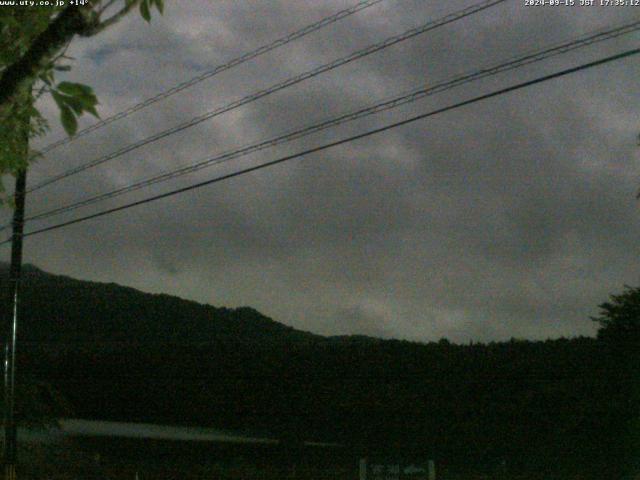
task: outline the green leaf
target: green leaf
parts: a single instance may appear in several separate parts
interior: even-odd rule
[[[155,0],[155,4],[157,9],[161,15],[164,13],[164,0]]]
[[[101,118],[100,117],[95,107],[96,106],[90,105],[92,106],[85,107],[86,112],[87,111],[95,117],[97,118]]]
[[[148,0],[142,0],[141,4],[140,5],[140,12],[142,17],[148,22],[150,22],[151,18]]]
[[[71,108],[76,114],[76,115],[80,115],[86,109],[82,101],[79,97],[75,97],[64,95],[57,91],[52,90],[52,95],[60,109],[64,106]]]
[[[77,97],[66,96],[64,99],[66,102],[67,106],[68,106],[73,110],[76,115],[81,115],[84,110],[86,110],[85,106],[84,106],[82,100]]]
[[[57,89],[66,94],[72,96],[87,97],[91,96],[95,96],[92,89],[89,86],[77,83],[68,82],[64,81],[57,85]]]
[[[60,108],[61,114],[61,122],[66,132],[69,136],[73,136],[77,130],[77,120],[72,110],[65,105]]]
[[[98,102],[97,103],[97,99],[94,95],[92,96],[83,96],[73,97],[79,101],[83,108],[86,109],[90,107],[95,106]]]
[[[52,90],[52,95],[56,103],[60,109],[64,128],[69,133],[69,127],[75,133],[77,126],[77,121],[75,117],[80,117],[84,112],[88,112],[99,119],[99,115],[95,107],[99,103],[90,86],[69,82],[62,82],[57,86],[58,90]],[[73,117],[69,118],[69,110]]]
[[[53,98],[57,105],[59,109],[63,109],[61,108],[66,105],[63,95],[52,89],[51,93],[53,97]]]

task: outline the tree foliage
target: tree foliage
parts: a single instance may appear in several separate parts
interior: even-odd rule
[[[610,300],[600,305],[600,316],[593,318],[600,326],[597,337],[605,347],[606,357],[604,362],[609,392],[607,403],[616,431],[616,436],[620,451],[630,460],[631,470],[640,473],[640,459],[638,455],[640,447],[640,287],[625,286],[624,292],[610,296]]]
[[[43,95],[50,94],[60,110],[60,121],[68,135],[77,133],[78,117],[87,112],[97,117],[97,98],[90,86],[66,81],[56,83],[55,72],[71,70],[70,58],[65,55],[67,47],[75,36],[91,37],[113,25],[136,7],[145,20],[150,21],[152,6],[162,13],[164,0],[89,0],[83,6],[71,5],[68,1],[66,6],[5,6],[0,11],[0,174],[15,173],[27,166],[27,161],[34,159],[34,154],[25,155],[25,141],[48,131],[48,123],[36,107],[36,101]]]
[[[627,285],[623,293],[611,295],[610,300],[600,305],[600,316],[593,318],[600,326],[598,333],[598,338],[607,341],[625,345],[636,348],[640,346],[640,287],[633,288]]]
[[[43,95],[51,95],[59,109],[61,123],[68,135],[74,135],[78,126],[77,118],[87,112],[97,117],[97,98],[90,86],[67,81],[56,82],[55,73],[71,71],[71,58],[65,55],[68,45],[76,35],[88,37],[95,35],[114,24],[137,6],[144,20],[150,21],[150,7],[154,6],[159,12],[163,10],[162,0],[90,0],[80,7],[66,2],[67,6],[28,6],[24,5],[4,6],[0,9],[0,174],[16,174],[27,167],[27,163],[35,157],[29,150],[29,140],[46,132],[48,128],[47,121],[36,107],[37,100]],[[48,383],[29,378],[19,386],[21,393],[17,406],[20,423],[42,423],[68,412],[60,395]],[[4,188],[0,182],[0,195]]]

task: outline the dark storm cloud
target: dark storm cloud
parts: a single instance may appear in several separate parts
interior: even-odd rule
[[[354,333],[425,340],[447,337],[459,341],[520,337],[541,338],[594,333],[589,317],[609,294],[638,281],[638,207],[633,198],[638,182],[638,60],[625,61],[513,93],[234,180],[27,240],[26,259],[50,271],[91,279],[123,283],[149,291],[170,293],[218,305],[251,305],[285,323],[324,334]],[[515,0],[361,60],[149,146],[29,199],[32,212],[102,191],[354,109],[405,90],[438,81],[521,53],[640,15],[640,9],[560,7],[530,8]],[[70,77],[96,86],[104,117],[228,59],[349,5],[345,2],[182,2],[146,27],[139,18],[130,18],[98,39],[72,44],[77,63]],[[60,150],[32,170],[36,180],[146,136],[418,24],[470,4],[465,2],[388,1],[294,44],[212,79]],[[179,186],[336,139],[523,80],[631,47],[638,34],[480,82],[229,164],[193,174],[170,185]],[[109,206],[171,188],[166,184],[110,202]],[[56,109],[44,102],[43,109],[54,117]]]

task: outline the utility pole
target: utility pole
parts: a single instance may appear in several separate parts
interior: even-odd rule
[[[15,204],[12,225],[12,235],[11,258],[8,285],[8,300],[5,311],[5,346],[4,369],[4,452],[5,480],[16,480],[17,448],[17,427],[15,417],[15,383],[17,330],[22,260],[23,232],[25,204],[27,169],[26,164],[16,174],[14,198]]]

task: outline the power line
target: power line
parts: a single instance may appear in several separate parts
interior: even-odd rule
[[[116,158],[124,154],[151,143],[194,126],[205,121],[235,109],[311,78],[392,46],[396,44],[479,12],[508,0],[487,0],[419,26],[412,28],[398,35],[391,37],[352,53],[349,55],[320,66],[256,92],[217,109],[193,118],[188,121],[129,145],[109,154],[73,168],[45,180],[28,189],[28,193],[38,190],[46,186]]]
[[[464,84],[511,70],[580,48],[631,33],[640,29],[640,20],[634,22],[605,30],[600,30],[572,41],[560,43],[542,50],[533,51],[483,69],[460,75],[426,88],[415,89],[409,92],[361,109],[272,138],[206,159],[191,165],[156,175],[114,190],[27,217],[25,221],[40,220],[64,213],[105,200],[129,193],[154,184],[166,181],[215,165],[225,162],[290,141],[345,123],[416,101],[428,96],[458,87]],[[9,225],[0,226],[0,231],[5,230]]]
[[[227,174],[194,184],[123,205],[29,232],[22,236],[26,237],[58,229],[88,220],[100,217],[117,212],[196,189],[278,164],[360,139],[371,136],[442,113],[537,84],[590,68],[639,54],[640,48],[630,50],[598,60],[567,69],[504,88],[460,102],[380,127],[366,132],[289,155],[258,165]],[[9,243],[11,239],[0,242],[0,245]]]
[[[73,137],[66,137],[49,144],[41,149],[39,153],[43,155],[63,145],[70,143],[83,136],[145,108],[216,75],[251,60],[339,21],[358,12],[382,2],[386,0],[366,0],[331,15],[276,40],[244,54],[177,85],[169,89],[102,120],[77,132]]]

